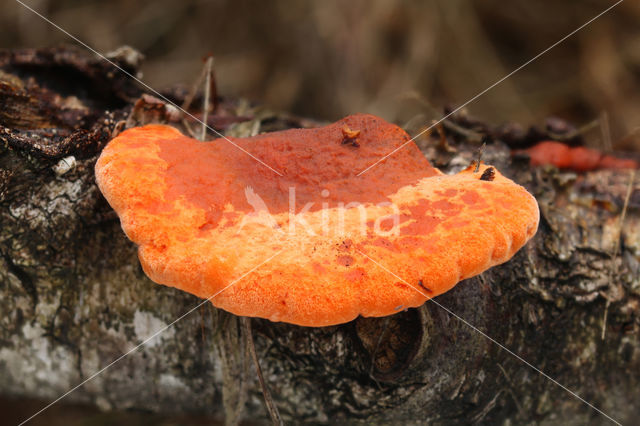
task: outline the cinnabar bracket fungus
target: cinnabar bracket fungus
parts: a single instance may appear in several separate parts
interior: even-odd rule
[[[95,165],[98,187],[119,216],[125,233],[139,246],[139,257],[146,274],[157,283],[176,287],[203,298],[211,298],[213,305],[238,315],[264,318],[307,326],[326,326],[347,322],[359,316],[388,316],[402,308],[417,307],[430,298],[446,292],[460,281],[510,259],[536,232],[540,215],[535,197],[488,165],[472,166],[455,175],[446,175],[431,166],[417,147],[411,142],[359,177],[358,173],[408,141],[410,137],[400,128],[372,115],[353,115],[322,128],[289,130],[233,140],[242,150],[222,138],[204,143],[185,136],[171,126],[149,125],[125,131],[109,143]],[[279,172],[281,176],[253,159],[247,152]]]
[[[585,172],[600,169],[636,169],[640,167],[638,163],[631,159],[625,159],[603,154],[597,150],[584,147],[571,147],[563,143],[555,141],[543,141],[527,149],[514,151],[514,155],[523,154],[528,156],[533,166],[539,166],[548,164],[553,165],[561,169],[569,169],[578,172]]]

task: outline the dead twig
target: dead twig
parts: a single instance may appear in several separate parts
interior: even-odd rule
[[[509,386],[508,393],[509,393],[517,408],[519,413],[523,413],[522,407],[519,401],[516,397],[513,391],[514,386],[509,375],[507,373],[503,366],[499,363],[497,365],[503,374]]]
[[[213,56],[209,56],[206,61],[198,77],[185,98],[181,107],[182,111],[187,111],[190,107],[198,91],[198,88],[201,87],[204,80],[204,104],[202,124],[203,124],[203,129],[199,137],[191,126],[184,113],[181,122],[191,137],[202,140],[204,140],[203,132],[206,132],[207,117],[210,103],[213,103],[213,110],[216,106],[216,87],[215,80],[213,77]]]
[[[181,109],[186,111],[191,105],[199,87],[201,86],[205,77],[206,69],[206,65],[200,73],[196,81],[195,81],[186,97],[184,99]]]
[[[384,337],[388,330],[389,322],[389,317],[385,317],[383,326],[382,331],[378,338],[375,346],[372,352],[371,357],[371,365],[369,371],[369,376],[373,379],[380,390],[382,390],[382,386],[380,385],[378,381],[375,377],[373,373],[375,366],[375,358],[378,352],[381,343]]]
[[[611,140],[610,126],[609,122],[609,118],[608,114],[606,110],[601,112],[599,120],[604,151],[609,152],[613,151],[613,146]]]
[[[485,136],[484,134],[471,129],[466,128],[459,125],[450,119],[432,120],[432,123],[436,123],[455,133],[462,136],[471,143],[478,143],[482,142]],[[442,116],[443,114],[435,108],[419,94],[414,92],[412,92],[406,95],[406,99],[414,99],[422,105],[434,116]],[[432,124],[428,131],[427,136],[430,136],[433,127],[438,127]],[[438,131],[443,134],[439,128]]]
[[[630,171],[630,178],[621,215],[617,232],[616,244],[611,259],[612,264],[609,273],[609,285],[611,288],[615,267],[615,262],[619,254],[620,244],[620,240],[622,236],[622,230],[635,180],[636,170],[634,169]],[[607,300],[603,317],[603,322],[601,336],[601,340],[605,340],[606,330],[606,326],[609,308],[611,301],[608,297]]]
[[[209,56],[206,61],[205,67],[205,82],[204,97],[203,108],[202,125],[200,139],[202,141],[206,140],[207,125],[210,103],[210,99],[212,84],[212,75],[213,63],[214,59],[213,56]]]
[[[482,144],[477,151],[476,158],[477,159],[473,160],[471,164],[475,166],[474,169],[474,173],[478,173],[481,163],[483,153],[486,146],[486,142],[483,142]]]
[[[274,402],[264,379],[255,348],[255,345],[253,339],[251,325],[251,318],[247,317],[241,317],[241,320],[245,334],[248,348],[255,365],[257,374],[267,409],[268,412],[274,425],[284,425],[277,408]]]
[[[552,139],[559,141],[566,141],[582,135],[595,128],[601,126],[601,119],[595,119],[576,129],[566,133],[562,133],[548,132],[548,136]]]

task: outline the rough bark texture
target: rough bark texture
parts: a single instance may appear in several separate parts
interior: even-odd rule
[[[542,215],[539,234],[508,263],[469,280],[424,306],[381,319],[360,319],[344,325],[324,328],[306,328],[254,319],[254,334],[265,377],[285,421],[462,424],[530,423],[575,424],[606,424],[610,421],[491,341],[487,335],[622,423],[640,419],[640,187],[637,177],[619,239],[618,232],[630,172],[601,171],[578,175],[549,168],[531,169],[525,161],[512,160],[507,145],[498,141],[488,145],[483,158],[538,196]],[[138,116],[129,113],[140,92],[129,79],[104,62],[70,48],[0,52],[0,394],[53,400],[201,302],[193,296],[149,282],[139,266],[135,247],[122,233],[119,223],[95,185],[93,171],[96,158],[120,120],[148,118],[149,102],[139,101]],[[205,304],[71,394],[64,400],[91,403],[103,409],[135,408],[155,411],[200,412],[235,418],[267,419],[237,319]],[[209,122],[219,129],[235,135],[308,124],[222,98]],[[457,133],[448,139],[456,151],[443,150],[434,138],[420,141],[428,159],[449,172],[468,165],[478,147]],[[135,73],[135,56],[119,54],[113,59]],[[182,103],[186,91],[173,90],[166,95]],[[155,116],[171,122],[171,113],[162,107]],[[473,127],[462,119],[456,126]]]

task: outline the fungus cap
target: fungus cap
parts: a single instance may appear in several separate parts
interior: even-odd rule
[[[347,322],[358,316],[383,316],[395,313],[399,307],[415,307],[453,287],[458,282],[508,260],[536,231],[540,214],[534,197],[490,166],[482,165],[476,173],[471,167],[451,177],[430,166],[416,145],[411,142],[359,177],[358,173],[410,139],[401,128],[373,116],[360,114],[347,117],[323,128],[295,129],[233,140],[242,150],[223,140],[202,142],[186,137],[170,126],[150,125],[125,131],[107,145],[96,164],[96,178],[101,191],[118,214],[125,232],[139,247],[139,257],[145,273],[157,283],[175,287],[210,300],[216,306],[238,315],[259,317],[308,326],[324,326]],[[242,149],[280,172],[282,177],[257,162]],[[377,261],[394,274],[378,266]]]

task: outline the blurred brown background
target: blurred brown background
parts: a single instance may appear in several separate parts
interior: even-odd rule
[[[411,119],[427,122],[438,115],[424,106],[426,101],[440,111],[445,104],[457,107],[616,2],[611,0],[552,1],[445,0],[409,1],[369,0],[333,1],[252,1],[156,0],[150,1],[24,0],[27,4],[102,53],[126,43],[147,55],[142,68],[145,82],[158,89],[180,82],[192,83],[202,68],[202,57],[213,52],[220,95],[248,97],[271,107],[331,121],[353,112],[370,112],[401,124]],[[582,125],[597,119],[603,112],[608,114],[612,140],[617,149],[640,149],[640,1],[626,1],[468,106],[470,114],[494,124],[515,120],[526,126],[541,123],[546,116],[556,115]],[[35,47],[72,42],[68,37],[13,0],[2,0],[0,43],[1,47]],[[603,142],[597,128],[589,139],[596,146]]]

